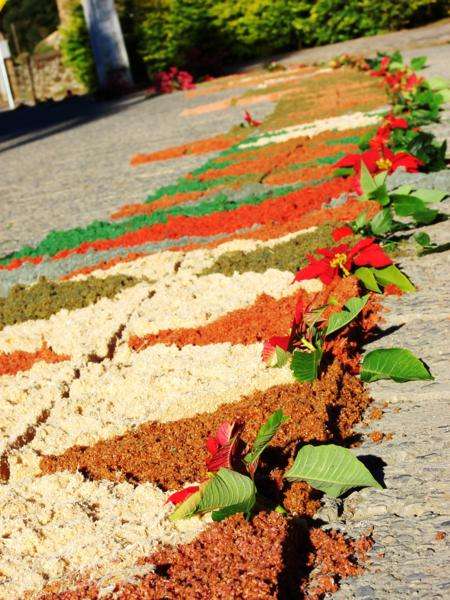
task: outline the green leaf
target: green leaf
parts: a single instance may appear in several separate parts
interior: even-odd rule
[[[423,232],[419,232],[414,235],[414,239],[418,244],[424,248],[428,248],[432,247],[433,244],[432,244],[430,236],[427,233]]]
[[[195,514],[196,510],[201,498],[201,492],[197,491],[191,495],[178,506],[169,516],[169,520],[174,521],[188,518]]]
[[[439,91],[447,88],[450,87],[450,81],[441,76],[435,76],[427,79],[427,83],[430,88],[434,91]]]
[[[277,346],[275,348],[276,364],[273,366],[280,368],[284,366],[288,361],[291,356],[290,352],[283,350],[281,347]]]
[[[391,265],[382,269],[374,269],[372,270],[377,282],[384,286],[391,284],[393,284],[401,290],[405,292],[411,292],[415,291],[415,288],[411,281],[394,265]]]
[[[367,196],[376,189],[377,186],[364,161],[361,161],[360,181],[360,185],[364,195]]]
[[[409,185],[405,184],[395,189],[393,193],[401,195],[409,195],[411,192],[413,188]]]
[[[249,453],[245,456],[244,460],[247,464],[252,466],[252,472],[256,471],[257,464],[260,456],[277,432],[280,426],[290,418],[284,415],[282,410],[278,409],[272,413],[264,424],[260,428],[256,438]]]
[[[322,352],[320,349],[316,348],[314,352],[294,350],[293,357],[290,366],[294,376],[298,381],[303,382],[314,381],[317,377],[322,356]]]
[[[376,481],[364,464],[347,449],[333,444],[317,446],[304,445],[298,453],[293,465],[284,477],[291,481],[305,481],[315,488],[334,498],[338,497],[350,489],[358,487],[373,487],[381,489],[381,485]]]
[[[394,203],[394,209],[397,215],[403,217],[410,217],[418,224],[429,224],[433,222],[438,214],[438,210],[429,209],[423,200],[413,195],[401,195],[395,194],[391,196]]]
[[[394,229],[394,222],[392,218],[390,208],[385,208],[377,213],[370,222],[370,227],[373,234],[378,237],[382,237]]]
[[[352,228],[357,231],[364,228],[367,224],[367,220],[366,213],[360,213],[356,218],[353,223],[353,227]]]
[[[441,202],[448,194],[448,192],[440,190],[434,189],[416,189],[414,192],[414,196],[426,203],[433,203],[433,204]]]
[[[361,380],[367,382],[372,382],[381,379],[391,379],[397,382],[405,382],[415,380],[433,380],[433,377],[425,365],[407,349],[397,348],[392,348],[388,349],[380,349],[369,352],[365,355],[361,364]]]
[[[410,67],[411,65],[412,70],[417,71],[422,70],[425,66],[427,61],[427,57],[425,56],[419,56],[421,57],[416,57],[411,60]]]
[[[350,298],[344,305],[346,309],[337,313],[333,313],[329,318],[326,335],[330,335],[350,322],[359,314],[366,304],[369,298],[369,294],[367,294],[361,298],[355,297]]]
[[[359,267],[354,273],[355,276],[358,277],[366,288],[366,289],[377,292],[377,293],[381,293],[381,289],[378,285],[374,275],[374,269],[366,267]]]
[[[439,91],[439,95],[440,95],[444,103],[450,102],[450,89],[443,89]]]
[[[195,512],[203,513],[218,510],[220,511],[226,509],[226,517],[237,512],[250,513],[255,503],[256,497],[256,488],[251,478],[226,468],[221,468],[206,484],[201,494],[201,499],[197,507]]]
[[[354,171],[355,170],[351,167],[341,167],[334,170],[333,175],[335,177],[344,177],[353,175]]]

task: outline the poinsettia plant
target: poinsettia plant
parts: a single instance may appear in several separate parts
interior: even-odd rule
[[[300,381],[312,381],[318,377],[323,357],[330,347],[328,338],[347,325],[359,315],[369,299],[369,293],[361,298],[357,297],[350,298],[344,305],[341,311],[333,312],[328,318],[324,318],[324,313],[327,308],[335,304],[335,300],[331,297],[327,305],[316,306],[316,294],[308,305],[300,298],[297,304],[289,336],[275,336],[266,341],[263,347],[262,356],[263,361],[270,367],[282,367],[288,362],[295,378]]]
[[[391,191],[387,189],[385,173],[372,176],[363,162],[361,167],[360,182],[361,193],[360,200],[374,200],[380,204],[381,210],[369,220],[363,212],[351,223],[351,232],[387,239],[394,233],[433,223],[442,216],[438,209],[432,207],[443,200],[448,195],[446,192],[435,189],[428,189],[414,188],[408,185],[401,186]]]
[[[154,85],[147,89],[147,94],[167,94],[179,90],[185,90],[194,89],[195,87],[194,79],[191,73],[181,70],[174,66],[165,71],[157,72],[153,77]]]
[[[252,128],[254,128],[259,127],[262,123],[262,121],[257,120],[253,118],[249,111],[245,111],[244,116],[244,120],[247,125]]]
[[[167,501],[177,506],[169,517],[172,521],[188,518],[196,514],[211,513],[213,521],[219,521],[234,514],[242,512],[248,517],[260,506],[266,508],[275,505],[264,494],[264,480],[258,479],[258,489],[255,482],[255,476],[260,458],[280,428],[289,418],[278,408],[260,427],[254,442],[249,448],[239,438],[240,428],[236,428],[236,423],[223,423],[219,428],[215,437],[208,438],[207,446],[214,459],[213,471],[207,481],[195,486],[190,486],[169,496]],[[381,487],[361,461],[346,449],[332,444],[315,447],[307,444],[300,450],[292,466],[283,477],[290,481],[306,481],[313,487],[333,497],[338,497],[350,488],[366,486]],[[283,507],[275,506],[276,511],[286,512]],[[330,471],[333,470],[332,484],[330,480]],[[208,460],[208,470],[212,464]]]

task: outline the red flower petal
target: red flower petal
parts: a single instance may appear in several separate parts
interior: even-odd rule
[[[343,238],[349,236],[353,234],[353,231],[351,227],[347,226],[342,226],[344,227],[336,228],[332,233],[333,240],[337,242]]]
[[[355,265],[360,266],[372,266],[370,267],[380,268],[388,266],[392,264],[392,260],[388,257],[379,245],[374,242],[365,248],[354,257],[353,261]]]
[[[219,445],[216,439],[217,438],[209,437],[206,442],[206,447],[207,449],[212,455],[216,453],[219,447]]]
[[[289,346],[290,336],[274,336],[265,342],[263,347],[262,354],[262,359],[264,363],[271,367],[275,366],[277,362],[276,355],[276,347],[280,347],[285,351],[287,351]]]
[[[334,269],[330,265],[328,259],[323,259],[314,262],[301,269],[296,273],[295,277],[295,281],[299,281],[311,279],[316,278],[320,278],[322,282],[329,283],[334,277]]]
[[[230,441],[235,426],[235,422],[230,423],[228,422],[223,422],[219,427],[216,435],[216,439],[219,445],[223,445]]]
[[[181,503],[190,496],[199,490],[199,486],[193,485],[195,486],[190,486],[183,489],[170,495],[166,502],[166,504],[170,502],[175,505],[177,505]]]

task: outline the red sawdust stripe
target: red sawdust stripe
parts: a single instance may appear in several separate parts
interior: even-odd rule
[[[158,161],[162,161],[180,157],[189,154],[201,154],[216,151],[224,150],[230,147],[246,136],[244,134],[240,136],[236,135],[220,135],[200,140],[174,147],[146,154],[137,154],[132,157],[130,161],[131,166],[136,166],[142,164]]]
[[[325,595],[338,591],[340,580],[361,574],[373,541],[365,535],[355,540],[346,538],[342,533],[308,526],[304,521],[274,513],[261,512],[248,521],[242,515],[236,515],[219,523],[210,524],[194,541],[174,548],[168,547],[140,560],[139,565],[155,565],[149,572],[134,577],[132,581],[117,584],[110,594],[101,593],[96,584],[80,577],[77,588],[63,591],[58,583],[48,586],[47,591],[40,595],[39,600],[158,600],[200,599],[257,600],[307,598],[311,600],[321,600]]]
[[[177,239],[181,237],[194,235],[199,236],[206,236],[221,233],[232,233],[238,229],[258,224],[264,225],[275,222],[289,222],[306,212],[319,208],[323,204],[338,194],[350,190],[353,183],[349,180],[340,178],[309,188],[304,188],[276,198],[268,200],[259,205],[248,205],[242,206],[232,211],[221,211],[208,215],[198,217],[170,216],[167,223],[154,225],[121,235],[116,238],[85,242],[77,247],[61,251],[54,256],[52,260],[59,260],[75,254],[83,254],[92,249],[97,251],[120,247],[129,247],[152,241],[159,241],[165,239]]]
[[[176,250],[183,251],[189,251],[201,248],[214,248],[226,242],[237,239],[257,239],[263,241],[275,239],[294,232],[307,228],[333,222],[339,222],[346,223],[354,219],[362,212],[366,211],[369,218],[375,215],[380,209],[380,205],[376,202],[362,202],[352,199],[346,202],[343,206],[318,209],[308,212],[302,216],[281,222],[274,222],[265,224],[253,232],[237,233],[232,234],[223,239],[210,242],[206,244],[195,243],[176,248]]]
[[[229,342],[233,344],[250,344],[267,339],[277,334],[282,335],[288,332],[292,321],[292,317],[297,299],[297,294],[279,300],[262,293],[250,307],[233,311],[202,327],[170,329],[162,330],[157,333],[143,336],[130,336],[128,343],[133,350],[140,351],[152,345],[159,343],[168,345],[175,344],[180,348],[190,344],[199,346],[209,344]]]
[[[6,353],[0,352],[0,376],[5,375],[14,375],[22,371],[26,371],[31,369],[35,363],[42,361],[48,363],[56,363],[70,360],[70,356],[56,353],[44,343],[40,349],[34,352],[30,352],[18,350],[11,353]]]

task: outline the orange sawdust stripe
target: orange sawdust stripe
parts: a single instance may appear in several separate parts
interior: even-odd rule
[[[249,344],[267,339],[274,335],[287,333],[291,324],[297,298],[297,294],[278,300],[266,294],[261,294],[250,307],[233,311],[204,326],[189,328],[183,328],[162,330],[155,334],[149,334],[142,337],[136,336],[131,336],[128,343],[133,350],[140,351],[154,344],[161,343],[169,345],[174,343],[180,348],[186,345],[203,345],[228,342],[235,344]]]
[[[140,214],[152,214],[156,210],[166,208],[186,202],[195,200],[201,197],[204,193],[204,191],[193,191],[191,192],[182,192],[171,195],[165,195],[158,199],[150,203],[146,203],[128,204],[123,206],[113,213],[111,215],[111,219],[115,220],[134,216]]]
[[[142,164],[158,161],[162,161],[180,157],[189,154],[201,154],[216,151],[225,150],[238,142],[245,136],[245,132],[241,135],[220,135],[200,140],[174,147],[146,154],[137,154],[132,157],[130,161],[131,166],[136,166]]]
[[[56,353],[44,343],[38,351],[30,352],[18,350],[11,353],[6,353],[0,352],[0,376],[5,375],[14,375],[22,371],[26,371],[31,369],[35,363],[42,361],[48,363],[56,363],[70,360],[70,356]]]

